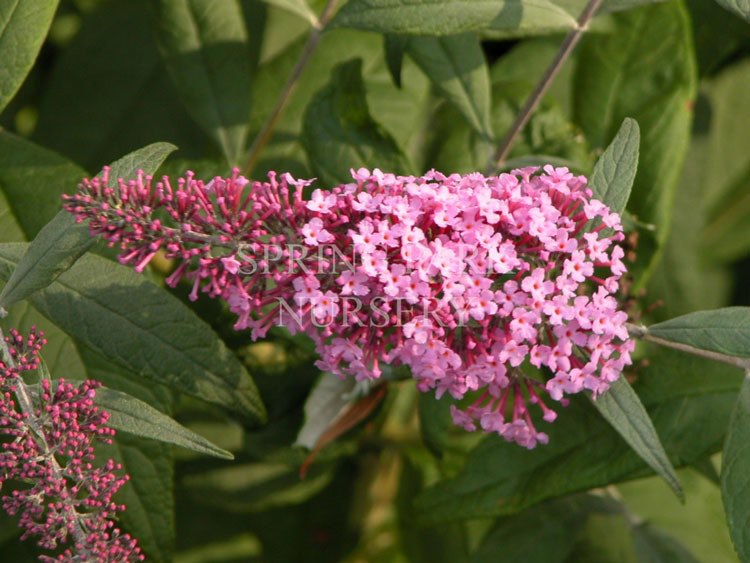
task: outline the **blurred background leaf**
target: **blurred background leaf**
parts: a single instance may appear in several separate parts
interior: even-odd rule
[[[319,373],[309,341],[274,330],[264,342],[251,344],[248,331],[233,331],[233,316],[220,301],[187,299],[190,288],[181,283],[172,294],[200,318],[249,371],[268,410],[269,424],[257,428],[230,418],[220,409],[124,371],[69,337],[26,302],[16,304],[2,326],[43,326],[49,338],[44,357],[56,375],[101,378],[106,385],[139,398],[237,456],[232,463],[121,434],[113,451],[134,476],[121,492],[132,508],[122,514],[124,529],[140,538],[150,560],[190,562],[306,561],[387,562],[510,560],[527,549],[539,561],[604,562],[677,561],[735,562],[717,486],[691,469],[677,470],[687,498],[684,508],[635,455],[586,402],[573,402],[551,429],[551,445],[531,453],[456,428],[449,420],[449,400],[418,394],[408,382],[390,386],[386,404],[321,452],[304,482],[297,475],[306,452],[292,445],[303,423],[303,406]],[[59,211],[59,196],[110,161],[155,141],[179,145],[159,172],[179,175],[192,168],[201,178],[225,173],[260,129],[298,57],[325,2],[183,1],[160,5],[196,26],[181,34],[162,18],[162,35],[154,34],[159,7],[144,0],[62,0],[48,3],[23,38],[23,66],[5,65],[0,79],[0,242],[27,242]],[[508,167],[553,163],[587,175],[626,117],[638,118],[643,136],[641,164],[630,205],[629,259],[638,256],[628,312],[649,324],[701,309],[750,304],[750,242],[747,238],[748,157],[746,127],[750,26],[737,14],[707,0],[607,0],[514,148]],[[368,115],[355,137],[339,136],[360,165],[393,166],[375,151],[359,156],[353,148],[377,138],[417,173],[435,167],[449,173],[483,170],[493,146],[486,137],[502,138],[587,0],[473,2],[354,0],[340,8],[336,29],[326,30],[255,169],[255,178],[274,168],[303,177],[324,176],[309,161],[303,122],[321,91],[346,84],[307,126],[338,125],[351,100]],[[728,368],[642,347],[636,353],[639,363],[628,375],[653,419],[672,463],[710,473],[708,462],[717,463],[741,378]],[[31,562],[37,554],[31,542],[19,542],[15,521],[1,520],[0,559]],[[361,58],[361,71],[351,80],[332,80],[337,66]],[[434,503],[433,518],[470,519],[423,527],[426,500]],[[165,260],[147,274],[158,286],[172,266]],[[348,179],[349,157],[334,161],[335,179]],[[383,31],[417,33],[410,36],[390,35],[390,49],[384,48]],[[603,486],[582,500],[567,493]],[[6,53],[8,31],[0,31],[0,53]],[[641,274],[649,266],[653,274],[648,284]],[[553,551],[541,538],[555,538]]]
[[[230,166],[238,164],[245,146],[249,113],[251,75],[257,62],[254,58],[258,53],[253,51],[243,17],[240,0],[161,0],[155,3],[155,35],[174,85],[187,110],[195,120],[220,146]]]
[[[47,0],[43,2],[23,2],[19,0],[10,0],[0,5],[0,60],[4,60],[0,70],[0,113],[20,87],[35,60],[47,33],[58,4],[58,0]]]
[[[574,114],[593,149],[603,149],[614,136],[624,118],[631,117],[637,121],[642,131],[638,171],[628,209],[641,222],[654,225],[655,231],[641,231],[635,277],[637,286],[644,286],[668,235],[679,174],[688,145],[693,106],[696,90],[696,72],[687,11],[681,2],[671,1],[616,15],[613,34],[589,35],[583,39],[578,56],[574,85]]]

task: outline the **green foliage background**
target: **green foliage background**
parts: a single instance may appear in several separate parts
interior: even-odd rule
[[[109,408],[142,417],[150,430],[137,436],[124,431],[104,453],[120,460],[132,477],[119,499],[128,505],[121,522],[154,562],[510,562],[733,561],[750,558],[750,501],[746,493],[750,462],[743,448],[750,436],[750,392],[737,369],[644,344],[628,377],[662,441],[666,476],[675,465],[686,498],[684,505],[588,400],[573,401],[549,430],[550,444],[530,452],[495,437],[468,436],[447,422],[448,402],[418,395],[410,381],[390,383],[384,405],[320,453],[304,480],[298,474],[307,452],[293,443],[306,418],[304,404],[319,376],[309,342],[278,331],[259,344],[232,330],[232,317],[218,302],[188,300],[189,287],[164,288],[170,264],[158,261],[143,277],[113,262],[112,250],[92,245],[60,210],[60,196],[109,163],[124,177],[140,169],[178,175],[189,169],[206,178],[243,166],[325,6],[318,0],[13,0],[0,4],[0,278],[9,282],[3,297],[14,304],[1,326],[25,328],[37,323],[49,334],[45,360],[54,377],[100,379],[111,391]],[[550,161],[589,175],[627,117],[640,127],[638,166],[626,214],[633,273],[627,307],[633,318],[650,325],[695,311],[750,303],[750,7],[745,0],[607,0],[515,145],[505,168]],[[360,166],[405,173],[482,171],[586,3],[582,0],[347,0],[328,24],[262,151],[248,172],[260,179],[272,168],[332,185]],[[748,309],[736,309],[737,318],[682,319],[654,329],[667,338],[711,349],[709,340],[719,338],[722,352],[750,357]],[[32,542],[19,542],[16,523],[4,516],[0,521],[0,559],[21,562],[36,560]],[[631,172],[602,159],[601,177],[609,185]],[[737,552],[730,542],[718,472],[727,438],[723,486]],[[37,234],[28,269],[12,272]],[[729,329],[707,335],[694,332],[715,322]],[[120,391],[153,407],[135,406]]]

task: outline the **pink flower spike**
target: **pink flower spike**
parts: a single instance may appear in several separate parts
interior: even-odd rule
[[[632,346],[616,296],[625,269],[621,218],[593,197],[585,178],[560,167],[524,168],[496,176],[445,174],[432,170],[421,176],[399,176],[378,170],[353,170],[351,182],[325,189],[308,188],[310,182],[270,172],[268,180],[250,182],[238,174],[204,183],[190,174],[178,182],[143,177],[119,181],[117,191],[96,179],[82,181],[78,194],[65,197],[65,209],[89,223],[90,232],[121,248],[120,262],[142,268],[157,249],[178,263],[169,285],[184,280],[192,285],[191,299],[201,293],[225,299],[238,318],[236,328],[253,328],[252,338],[260,338],[275,324],[308,335],[315,344],[322,369],[361,380],[378,378],[383,363],[408,366],[420,390],[457,397],[479,397],[470,408],[453,408],[455,422],[468,430],[482,428],[528,448],[547,442],[548,436],[533,425],[552,422],[556,414],[544,404],[547,399],[564,403],[567,395],[582,392],[603,393],[631,361]],[[531,379],[523,371],[528,363],[539,371]]]

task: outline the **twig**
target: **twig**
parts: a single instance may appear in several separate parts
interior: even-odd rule
[[[264,123],[261,129],[251,145],[248,156],[242,169],[243,176],[249,177],[263,149],[270,139],[277,122],[290,99],[302,74],[317,46],[323,33],[335,10],[337,0],[328,0],[326,5],[311,32],[300,56],[281,92],[275,106]]]
[[[647,327],[635,325],[628,323],[626,326],[630,336],[665,347],[674,349],[694,355],[728,364],[750,372],[750,358],[741,358],[698,348],[685,344],[664,339],[650,334]]]
[[[504,140],[495,153],[486,171],[487,175],[502,167],[517,137],[525,126],[564,63],[567,59],[587,28],[588,24],[595,14],[603,0],[590,0],[578,18],[576,27],[567,34],[554,59],[529,97]]]

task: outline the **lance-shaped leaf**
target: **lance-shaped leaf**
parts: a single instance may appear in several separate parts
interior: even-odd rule
[[[621,376],[606,392],[593,401],[594,406],[643,460],[666,481],[680,499],[684,499],[683,491],[675,471],[665,451],[648,413],[635,392],[625,378]]]
[[[48,0],[41,2],[33,2],[21,0],[10,0],[0,3],[0,68],[0,113],[15,94],[31,68],[45,38],[58,4],[58,0]]]
[[[97,389],[95,403],[110,414],[108,425],[120,431],[170,444],[177,445],[190,450],[225,459],[234,459],[231,453],[215,445],[150,405],[126,393],[103,387]]]
[[[487,29],[498,32],[513,33],[530,33],[553,30],[558,31],[575,28],[575,18],[562,8],[547,0],[350,0],[340,10],[332,22],[333,27],[350,27],[378,32],[423,35],[452,35],[470,31]]]
[[[622,214],[629,198],[638,167],[638,159],[640,139],[640,133],[637,121],[627,118],[623,122],[616,136],[601,156],[595,166],[589,184],[593,191],[595,197],[604,203],[613,211]]]
[[[171,446],[159,442],[147,441],[123,433],[118,435],[113,445],[114,451],[113,457],[130,477],[128,482],[118,493],[117,500],[128,508],[117,516],[129,533],[138,539],[149,561],[167,563],[173,560],[172,556],[175,540],[174,471],[174,458]]]
[[[49,285],[62,273],[71,267],[91,246],[95,239],[90,236],[87,225],[76,223],[71,213],[61,210],[40,232],[33,240],[0,294],[0,308],[6,308],[16,302]],[[154,173],[170,153],[177,149],[169,143],[155,143],[127,155],[112,164],[110,174],[110,185],[115,184],[118,177],[133,178],[138,170],[142,170],[147,174]]]
[[[123,465],[123,471],[131,477],[114,498],[128,508],[117,516],[125,530],[138,539],[148,559],[155,562],[164,563],[171,562],[175,541],[174,478],[173,449],[171,445],[151,440],[145,440],[125,432],[118,432],[111,447],[104,448],[103,455],[113,456],[115,460]],[[170,391],[161,385],[156,385],[122,369],[77,341],[75,345],[87,377],[101,382],[109,388],[122,390],[164,412],[170,412],[173,400]],[[58,363],[50,367],[55,377],[63,377],[71,373]],[[72,342],[68,335],[59,332],[59,338]],[[42,353],[50,360],[45,347]]]
[[[256,422],[264,421],[265,411],[256,387],[244,367],[207,324],[178,299],[131,270],[94,255],[85,255],[48,287],[32,295],[29,300],[44,315],[70,335],[129,371],[164,384],[177,390],[224,407]],[[7,279],[25,250],[26,244],[5,244],[0,246],[0,277]]]
[[[408,48],[409,55],[430,79],[442,96],[455,106],[474,130],[487,139],[491,139],[493,135],[490,117],[490,83],[488,67],[478,37],[473,32],[459,35],[443,37],[417,37],[409,39]]]
[[[740,358],[750,358],[750,307],[729,307],[721,309],[695,312],[653,325],[648,328],[648,334],[663,339],[700,349]]]
[[[731,538],[741,561],[750,560],[750,369],[744,379],[731,419],[722,458],[721,482],[722,497]]]
[[[329,185],[350,181],[350,169],[377,167],[395,173],[408,173],[412,167],[395,141],[370,115],[361,74],[362,66],[361,58],[339,64],[333,71],[330,82],[311,101],[304,117],[303,142],[311,166],[322,182]]]
[[[156,3],[157,38],[173,81],[189,112],[198,124],[218,142],[230,164],[236,164],[245,145],[249,115],[250,85],[252,66],[251,50],[239,0],[161,0]]]
[[[156,142],[148,145],[126,155],[110,164],[109,181],[109,185],[116,185],[118,178],[130,179],[134,179],[138,171],[141,170],[147,175],[153,175],[159,168],[170,154],[178,149],[175,145],[165,142]]]
[[[750,22],[750,0],[716,0],[718,4],[749,22]]]

